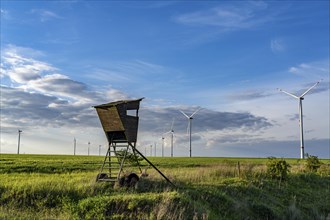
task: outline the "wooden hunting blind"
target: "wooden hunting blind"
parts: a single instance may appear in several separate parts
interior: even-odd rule
[[[138,116],[140,104],[143,98],[132,100],[124,100],[93,106],[96,110],[109,144],[107,152],[100,172],[97,176],[97,181],[106,181],[113,182],[118,181],[122,185],[134,186],[139,179],[139,176],[131,170],[133,167],[138,168],[138,172],[142,174],[141,168],[137,154],[138,154],[162,175],[167,181],[173,185],[169,179],[163,174],[140,152],[136,148],[137,135],[138,133],[139,116]],[[129,154],[132,156],[128,162],[127,159]]]
[[[137,141],[138,123],[139,122],[138,113],[140,102],[143,98],[135,100],[125,100],[113,102],[96,106],[95,107],[106,135],[109,142],[127,142],[134,143]],[[130,114],[135,113],[134,116]]]

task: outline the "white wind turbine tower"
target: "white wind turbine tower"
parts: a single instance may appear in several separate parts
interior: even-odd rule
[[[299,100],[299,117],[300,135],[300,143],[301,155],[301,159],[304,159],[305,155],[304,154],[304,144],[303,127],[303,117],[302,104],[302,100],[304,100],[304,96],[312,89],[320,83],[320,81],[318,81],[312,86],[299,96],[292,94],[281,89],[278,89],[279,91],[284,93],[294,98]]]
[[[164,139],[165,139],[163,135],[162,136],[161,140],[162,138],[162,157],[164,157]]]
[[[174,124],[174,119],[173,117],[171,128],[169,131],[164,133],[165,134],[166,134],[170,133],[171,135],[171,157],[173,157],[173,140],[174,132],[173,128]],[[161,138],[164,140],[164,137]]]
[[[22,131],[23,130],[18,129],[18,147],[17,154],[19,154],[20,150],[20,139]]]
[[[193,117],[197,112],[201,110],[201,108],[198,109],[189,116],[182,111],[180,109],[180,112],[188,119],[188,123],[187,132],[189,128],[189,136],[190,148],[189,147],[190,154],[190,158],[192,155],[192,137],[191,139],[192,135],[192,121]]]

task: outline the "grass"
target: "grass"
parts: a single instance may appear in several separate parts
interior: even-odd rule
[[[305,172],[303,160],[285,159],[291,166],[288,180],[283,182],[267,177],[266,172],[267,159],[263,158],[158,158],[154,157],[148,158],[166,175],[172,180],[177,187],[172,187],[152,168],[148,169],[149,177],[140,180],[136,188],[122,188],[114,187],[108,183],[96,183],[95,179],[104,157],[92,156],[34,155],[17,155],[1,154],[0,159],[0,219],[330,219],[330,160],[322,160],[323,164],[317,173]]]

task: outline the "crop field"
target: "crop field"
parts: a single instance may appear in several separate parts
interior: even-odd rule
[[[306,171],[305,161],[294,159],[284,159],[290,166],[290,171],[285,181],[267,176],[267,158],[254,159],[250,158],[168,158],[152,157],[148,158],[175,184],[175,188],[167,183],[156,171],[151,168],[146,171],[150,176],[142,178],[134,188],[121,187],[105,182],[94,182],[99,171],[104,157],[92,156],[34,155],[17,155],[1,154],[0,159],[0,219],[216,219],[330,219],[330,160],[321,160],[322,166],[315,172]]]

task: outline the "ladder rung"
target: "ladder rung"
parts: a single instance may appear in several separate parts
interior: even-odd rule
[[[110,157],[123,157],[125,156],[117,155],[113,155]],[[116,152],[111,152],[114,153]]]

